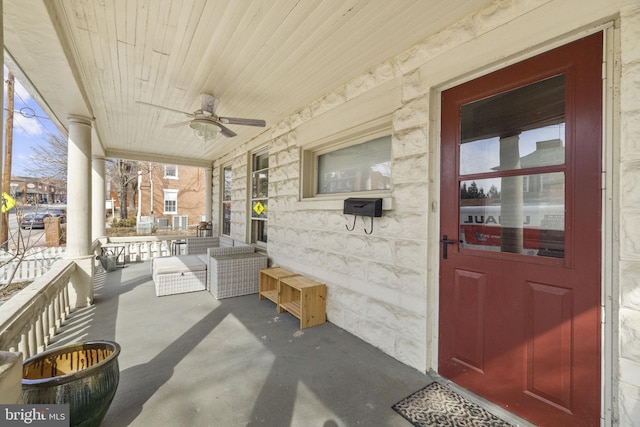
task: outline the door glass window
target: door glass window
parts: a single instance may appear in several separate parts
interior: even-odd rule
[[[460,109],[459,182],[460,186],[459,210],[461,248],[560,258],[564,258],[565,224],[565,77],[561,75],[497,95],[463,105]]]

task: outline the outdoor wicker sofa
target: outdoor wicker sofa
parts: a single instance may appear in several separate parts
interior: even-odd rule
[[[164,257],[152,258],[151,269],[152,278],[154,282],[157,296],[161,296],[196,291],[210,290],[213,296],[217,299],[249,294],[258,292],[259,270],[267,267],[267,255],[255,251],[253,246],[224,237],[195,237],[186,239],[187,254]]]
[[[208,264],[209,290],[216,299],[220,299],[237,296],[258,293],[259,289],[259,278],[260,270],[267,267],[268,263],[268,259],[266,255],[255,251],[254,247],[247,245],[240,245],[242,246],[211,248],[208,249]]]

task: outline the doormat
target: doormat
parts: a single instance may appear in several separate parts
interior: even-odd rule
[[[435,381],[392,406],[392,408],[415,426],[420,427],[441,426],[452,427],[473,426],[484,427],[513,427],[512,425],[504,421],[445,386]]]

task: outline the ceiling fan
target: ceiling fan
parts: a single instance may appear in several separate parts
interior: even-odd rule
[[[256,119],[225,117],[220,117],[215,114],[220,101],[212,95],[205,93],[201,93],[201,108],[191,113],[140,101],[136,101],[137,103],[184,114],[192,119],[167,125],[163,127],[172,128],[188,125],[192,128],[196,137],[202,140],[209,140],[215,138],[218,132],[222,133],[225,137],[235,137],[237,134],[225,126],[229,124],[250,126],[265,127],[266,123],[264,120]]]

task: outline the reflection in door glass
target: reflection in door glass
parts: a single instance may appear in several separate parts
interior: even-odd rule
[[[565,75],[559,75],[460,106],[460,136],[458,169],[460,177],[460,222],[462,247],[491,251],[564,258],[565,226]]]
[[[565,181],[563,172],[548,173],[475,180],[471,181],[462,181],[460,191],[460,231],[461,247],[488,251],[505,252],[560,258],[564,258],[564,228],[565,213],[564,192]],[[515,186],[522,187],[522,198],[517,201],[503,196],[503,189]]]
[[[565,147],[564,142],[565,124],[561,123],[533,130],[524,131],[520,134],[518,140],[518,148],[520,159],[520,168],[527,168],[558,165],[565,164]],[[500,137],[495,137],[467,142],[460,146],[460,174],[464,175],[491,172],[501,170],[507,170],[501,167],[500,156],[501,141]]]

